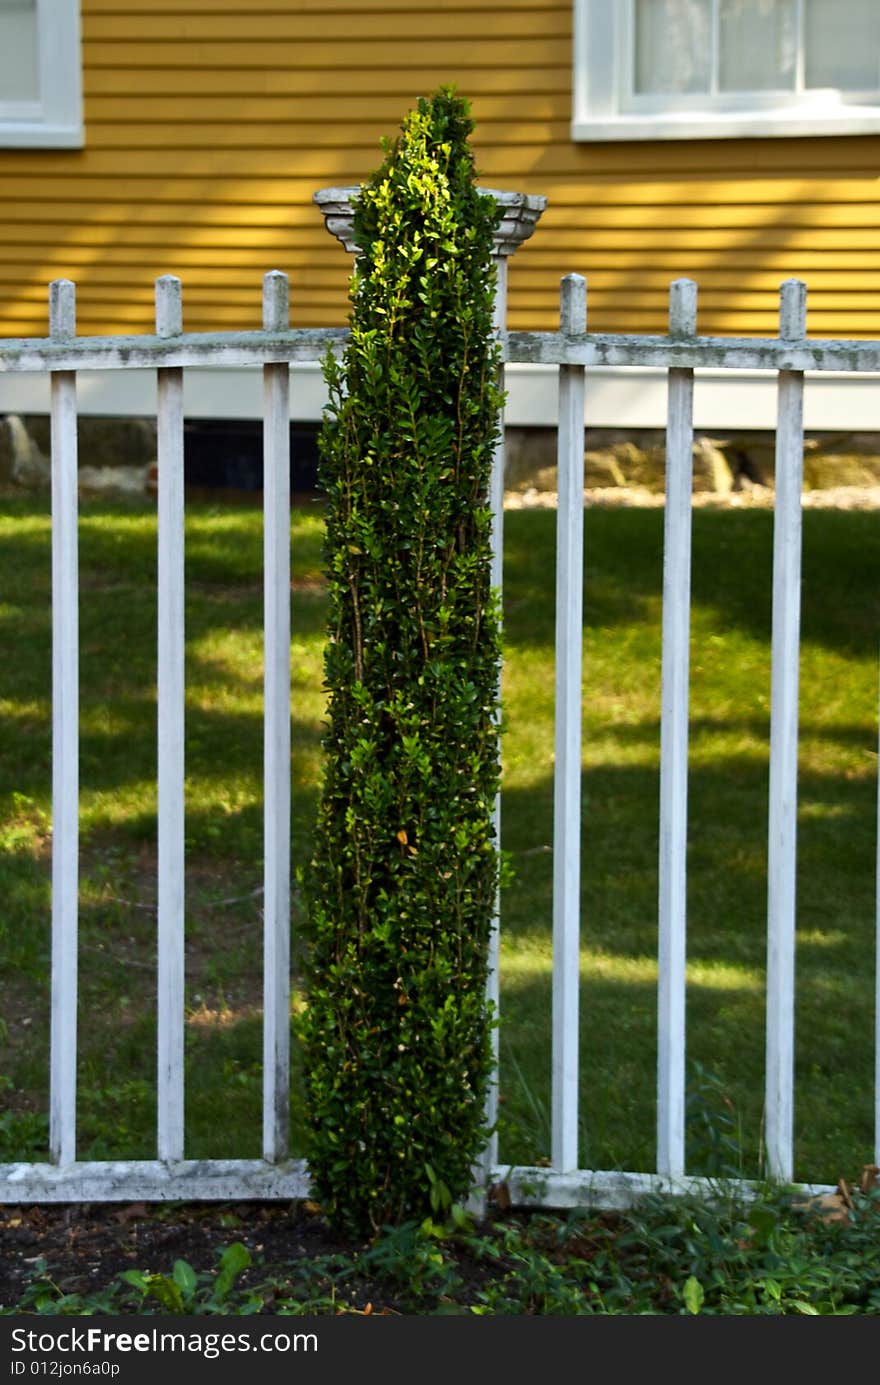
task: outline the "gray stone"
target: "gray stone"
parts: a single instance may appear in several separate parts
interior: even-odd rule
[[[84,492],[134,494],[152,493],[150,484],[152,467],[148,464],[137,466],[91,467],[79,467],[78,480],[79,489]]]
[[[828,452],[818,450],[804,453],[804,490],[817,490],[840,486],[875,486],[880,480],[880,457],[858,452]]]
[[[693,491],[727,495],[733,491],[735,480],[734,473],[722,445],[707,437],[700,437],[694,441],[693,452]]]
[[[16,414],[9,414],[0,420],[0,482],[28,489],[40,489],[49,485],[51,480],[50,463],[30,434],[21,416]]]

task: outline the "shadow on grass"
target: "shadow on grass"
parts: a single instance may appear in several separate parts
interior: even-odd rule
[[[82,782],[93,825],[84,835],[81,984],[81,1152],[132,1157],[153,1153],[155,996],[152,844],[155,837],[155,517],[121,509],[88,511],[82,533]],[[188,897],[188,1153],[200,1156],[254,1155],[259,1149],[261,942],[260,919],[262,726],[259,687],[262,540],[260,514],[224,514],[222,525],[206,512],[190,518],[188,654],[187,764],[193,796],[186,823],[193,876]],[[584,1161],[598,1167],[652,1168],[656,1030],[658,724],[651,714],[630,722],[593,708],[587,695],[583,795],[581,1050]],[[797,976],[798,1175],[827,1182],[870,1158],[875,816],[875,727],[864,718],[814,713],[802,723],[802,740],[865,755],[861,769],[844,757],[801,772]],[[768,720],[765,712],[742,706],[733,717],[701,714],[691,724],[688,1054],[718,1074],[741,1117],[745,1172],[758,1172],[763,1082]],[[553,782],[538,764],[527,786],[505,788],[501,829],[517,875],[502,899],[502,1158],[527,1163],[549,1153],[550,971]],[[0,527],[3,634],[14,654],[4,679],[3,802],[22,796],[45,812],[50,783],[48,529],[16,531]],[[34,988],[47,969],[49,897],[46,856],[7,837],[0,864],[2,975],[16,977],[15,1035],[0,1063],[16,1076],[11,1105],[45,1100],[46,1002]],[[874,581],[880,538],[873,515],[806,512],[803,638],[840,654],[874,658],[879,607]],[[769,630],[772,517],[764,512],[700,512],[694,521],[694,595],[702,618],[716,630],[736,627],[766,644]],[[588,633],[656,624],[661,580],[662,512],[609,510],[586,514],[586,614]],[[522,511],[506,515],[506,640],[510,651],[552,651],[554,514]],[[312,830],[321,720],[295,713],[292,846],[296,864],[305,859]],[[294,647],[319,644],[325,612],[320,589],[293,590]],[[295,571],[304,577],[320,566],[318,528],[294,539]],[[251,655],[232,664],[206,644],[232,629]],[[293,1149],[301,1148],[301,1109],[294,1102]],[[738,738],[740,750],[713,750],[713,739]],[[603,763],[589,749],[599,734],[608,742]],[[227,785],[237,785],[220,814],[217,804]]]

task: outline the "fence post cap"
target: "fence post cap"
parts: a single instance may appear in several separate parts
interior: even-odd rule
[[[544,195],[483,188],[478,188],[482,194],[495,198],[503,214],[494,232],[493,255],[506,257],[512,254],[522,242],[529,238],[547,204],[547,199]],[[347,251],[354,254],[357,248],[353,238],[353,215],[362,185],[323,188],[313,193],[312,201],[319,207],[324,217],[327,230],[339,240]]]

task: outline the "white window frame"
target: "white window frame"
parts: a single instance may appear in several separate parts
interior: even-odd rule
[[[632,88],[634,29],[634,0],[574,0],[572,139],[586,141],[717,138],[856,134],[880,131],[880,97],[875,93],[845,93],[835,89],[790,93],[769,92],[737,93],[722,97],[685,94],[633,95]]]
[[[38,56],[39,99],[33,101],[0,101],[0,148],[28,147],[82,147],[84,140],[82,101],[80,10],[79,0],[37,0],[36,11]]]

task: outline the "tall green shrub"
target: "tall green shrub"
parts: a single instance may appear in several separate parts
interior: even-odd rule
[[[327,496],[325,564],[329,583],[329,619],[325,671],[329,700],[324,773],[313,859],[306,874],[310,943],[307,965],[306,1074],[310,1167],[315,1191],[330,1218],[356,1232],[424,1213],[443,1184],[453,1199],[466,1195],[485,1132],[484,1097],[491,1070],[491,1018],[485,997],[488,943],[499,872],[491,814],[499,778],[497,707],[499,623],[490,577],[490,515],[487,493],[501,398],[492,318],[494,275],[491,252],[498,205],[476,188],[468,104],[444,88],[408,115],[381,168],[362,186],[353,220],[359,258],[351,289],[350,339],[341,364],[324,363],[331,398],[320,438],[321,482]]]

